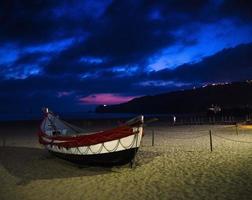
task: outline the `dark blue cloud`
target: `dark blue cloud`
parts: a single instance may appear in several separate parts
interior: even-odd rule
[[[252,11],[251,13],[252,7],[252,2],[249,0],[225,0],[220,6],[220,11],[224,16],[235,17],[240,19],[245,22],[251,23],[252,17]]]
[[[77,37],[82,37],[89,29],[92,24],[92,18],[98,14],[102,14],[102,10],[106,9],[107,1],[99,0],[93,3],[92,6],[88,6],[89,1],[64,1],[48,0],[38,1],[26,0],[22,1],[14,0],[4,0],[0,2],[0,24],[1,22],[0,39],[1,42],[14,42],[22,45],[27,44],[36,44],[46,42],[51,42],[56,39],[62,39],[74,36]]]
[[[236,46],[252,42],[251,7],[250,1],[206,0],[169,1],[163,0],[154,1],[144,0],[115,1],[111,0],[87,1],[57,1],[5,0],[0,2],[0,21],[1,25],[0,34],[0,85],[2,106],[0,110],[18,110],[28,102],[35,110],[45,104],[70,110],[84,108],[78,103],[81,98],[94,94],[113,94],[125,96],[138,96],[188,88],[210,82],[243,80],[251,78],[251,45]]]
[[[153,74],[153,78],[164,80],[173,80],[180,81],[188,83],[197,83],[199,84],[215,82],[223,82],[227,81],[227,82],[243,80],[250,80],[252,76],[252,43],[245,45],[240,45],[234,48],[225,49],[212,56],[206,57],[199,63],[191,64],[185,64],[180,66],[173,70],[166,70],[168,69],[161,70]]]

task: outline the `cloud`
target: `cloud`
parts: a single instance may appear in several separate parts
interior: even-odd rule
[[[236,24],[232,20],[232,12],[227,12],[225,15],[220,13],[225,6],[226,2],[193,0],[185,1],[161,1],[112,1],[104,11],[102,15],[98,18],[93,19],[92,26],[89,26],[89,36],[84,40],[76,43],[55,56],[45,68],[46,73],[57,75],[68,73],[73,73],[77,74],[100,70],[105,68],[109,69],[117,67],[135,65],[144,70],[148,68],[150,58],[154,57],[159,63],[152,63],[152,68],[161,69],[168,67],[175,67],[192,60],[197,61],[203,57],[215,53],[225,47],[231,47],[244,42],[251,42],[251,27],[245,27],[245,25]],[[175,47],[180,46],[181,48],[188,49],[184,55],[178,54],[178,57],[171,55],[170,61],[162,60],[161,55],[166,49]],[[84,57],[92,57],[104,60],[98,63],[80,63],[79,60]],[[209,40],[217,41],[209,44]]]
[[[196,18],[187,17],[193,15],[199,15],[202,13],[202,9],[207,3],[207,1],[185,1],[178,4],[177,1],[172,1],[168,3],[165,1],[146,2],[142,1],[113,1],[107,8],[99,20],[93,20],[93,25],[89,30],[89,36],[83,41],[75,44],[58,55],[46,66],[45,70],[51,74],[56,74],[65,73],[65,70],[77,73],[84,72],[88,70],[105,68],[111,68],[116,66],[131,65],[136,65],[143,66],[147,64],[147,58],[151,55],[170,45],[174,44],[177,38],[172,32],[190,20],[196,20]],[[77,63],[77,61],[82,57],[97,57],[105,60],[104,62],[90,66]],[[153,11],[154,9],[160,13],[160,20],[153,20],[148,17]],[[181,16],[185,16],[185,18],[181,20]]]
[[[74,1],[33,1],[25,0],[21,2],[13,0],[9,1],[5,0],[0,2],[0,41],[2,45],[0,49],[0,96],[2,103],[0,109],[21,109],[21,105],[30,105],[37,108],[46,104],[67,110],[81,109],[86,102],[89,107],[91,100],[95,103],[105,103],[119,102],[131,97],[164,92],[173,90],[189,88],[195,85],[200,85],[207,82],[244,80],[251,77],[251,44],[234,47],[240,44],[251,42],[251,3],[247,1],[225,1],[195,0],[179,1],[175,0],[141,1],[132,0],[126,1],[122,0]]]
[[[220,14],[221,12],[224,16],[235,17],[239,18],[241,21],[246,22],[251,22],[252,18],[252,11],[251,13],[252,7],[252,2],[249,0],[244,0],[240,1],[236,0],[224,0],[222,4],[220,6]]]
[[[34,2],[28,1],[23,1],[22,3],[18,1],[9,1],[5,0],[0,2],[0,12],[1,14],[0,19],[1,25],[0,38],[2,42],[10,41],[14,42],[23,43],[28,43],[37,42],[43,38],[47,40],[52,38],[53,21],[47,16],[50,16],[50,10],[51,6],[55,5],[55,1],[38,1]]]
[[[14,42],[22,45],[29,44],[39,44],[53,41],[51,40],[69,38],[69,36],[73,36],[77,37],[88,31],[90,24],[90,20],[96,16],[101,15],[106,7],[111,2],[100,0],[94,2],[89,7],[89,1],[75,0],[77,1],[61,1],[51,0],[35,1],[25,0],[21,2],[13,0],[4,0],[0,2],[0,24],[1,22],[0,39],[1,42]]]
[[[185,64],[180,66],[173,70],[169,70],[165,69],[157,72],[152,76],[158,79],[170,79],[180,81],[195,83],[217,82],[228,81],[237,81],[242,80],[251,79],[252,75],[252,43],[245,45],[240,45],[234,48],[225,49],[212,56],[206,57],[199,63],[191,64]]]
[[[22,79],[0,79],[1,102],[0,111],[28,109],[30,107],[39,111],[40,107],[48,105],[53,108],[69,111],[87,109],[90,104],[105,104],[120,103],[136,96],[140,96],[150,94],[156,94],[171,91],[189,88],[206,83],[243,80],[252,78],[252,44],[242,45],[232,48],[226,49],[212,56],[204,58],[201,62],[193,64],[184,64],[172,70],[164,70],[148,72],[138,71],[122,76],[121,72],[114,72],[106,71],[98,73],[96,77],[90,76],[79,78],[72,74],[67,74],[63,76],[35,75]]]

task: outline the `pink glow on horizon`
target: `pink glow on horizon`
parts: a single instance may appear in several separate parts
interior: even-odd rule
[[[105,105],[118,104],[130,101],[131,100],[134,98],[139,97],[137,96],[121,96],[116,94],[108,93],[101,93],[99,94],[95,94],[84,97],[79,99],[80,103],[82,104],[95,105],[99,105],[103,104]]]

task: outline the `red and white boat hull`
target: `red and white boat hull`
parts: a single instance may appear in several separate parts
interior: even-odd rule
[[[142,137],[143,129],[141,126],[135,133],[135,134],[129,136],[114,140],[97,144],[88,146],[83,146],[67,148],[58,146],[57,143],[59,143],[62,141],[54,141],[55,144],[51,145],[49,144],[44,146],[49,150],[55,152],[67,154],[82,155],[87,155],[100,154],[109,153],[113,152],[127,150],[125,149],[137,148],[141,145],[140,144]]]
[[[143,134],[143,116],[136,118],[129,123],[121,126],[117,128],[105,131],[95,133],[71,135],[64,134],[64,135],[58,133],[64,132],[62,131],[67,129],[61,123],[57,122],[58,118],[54,119],[54,115],[47,115],[43,121],[41,125],[41,129],[39,135],[39,142],[44,145],[46,149],[57,156],[65,159],[69,161],[81,164],[96,165],[117,165],[129,163],[134,157],[137,151],[140,146]],[[57,135],[51,134],[50,129],[50,121],[55,120],[55,125],[54,130],[58,127],[57,131]],[[68,130],[69,132],[72,130]]]

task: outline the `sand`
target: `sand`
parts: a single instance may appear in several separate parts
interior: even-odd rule
[[[0,126],[0,200],[24,199],[28,200],[67,199],[86,199],[118,199],[122,200],[127,199],[216,199],[250,199],[252,194],[252,128],[239,126],[237,135],[235,126],[208,125],[188,126],[168,126],[161,124],[146,128],[141,148],[136,158],[136,165],[132,170],[128,165],[110,168],[92,167],[79,167],[54,157],[49,154],[38,144],[36,136],[36,123],[30,126],[12,125]],[[212,133],[213,145],[213,152],[210,151],[209,140],[209,129]],[[154,130],[155,143],[152,147],[152,130]],[[6,141],[4,148],[1,144],[4,137]]]

